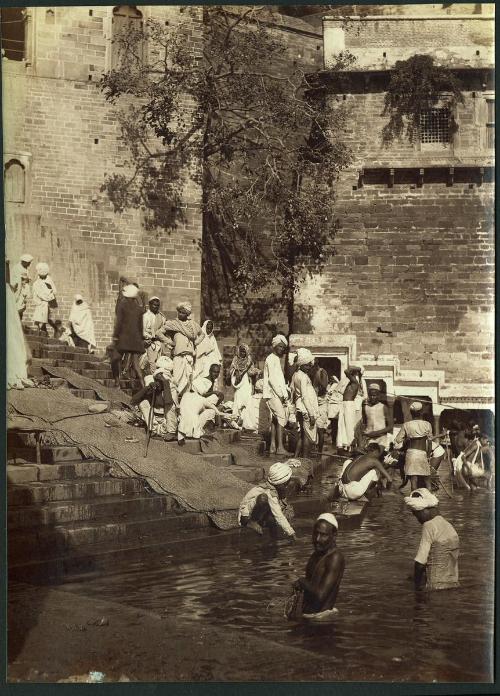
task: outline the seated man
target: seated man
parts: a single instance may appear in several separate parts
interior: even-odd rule
[[[219,377],[221,370],[220,364],[212,364],[209,369],[208,375],[204,376],[200,375],[193,380],[192,386],[192,390],[202,396],[207,397],[214,393],[221,393],[215,390],[215,384]]]
[[[302,618],[312,622],[322,622],[331,620],[338,611],[334,608],[345,567],[345,560],[343,555],[336,545],[338,523],[334,515],[330,513],[324,513],[318,517],[313,527],[312,542],[315,549],[306,566],[305,577],[299,578],[293,585],[295,591],[303,590],[304,594]]]
[[[224,417],[217,407],[222,401],[222,395],[219,393],[214,393],[207,397],[203,397],[195,392],[187,391],[183,394],[180,404],[179,411],[178,440],[179,444],[183,445],[186,438],[199,439],[203,436],[207,424],[211,421],[215,421],[216,415]]]
[[[389,486],[392,482],[392,478],[381,463],[381,459],[384,451],[382,447],[376,443],[368,444],[366,453],[353,460],[347,460],[343,466],[340,479],[328,499],[333,500],[339,497],[349,500],[357,500],[366,495],[366,497],[373,497],[375,491],[379,489],[379,481],[382,476],[386,481]]]
[[[263,380],[259,379],[255,382],[254,393],[249,400],[245,409],[242,415],[242,426],[243,430],[259,433],[264,433],[268,429],[269,423],[268,410],[263,400]]]
[[[414,584],[416,590],[426,589],[431,590],[458,587],[459,583],[458,570],[459,538],[457,533],[451,524],[439,514],[437,507],[439,503],[437,497],[425,488],[420,488],[413,491],[410,496],[405,498],[405,502],[422,526],[422,535],[420,545],[415,559],[414,574]]]
[[[133,396],[131,402],[132,406],[138,405],[145,423],[149,428],[151,406],[154,398],[154,412],[151,427],[152,434],[168,440],[174,439],[177,431],[177,410],[178,406],[177,395],[172,383],[172,359],[162,355],[157,362],[158,366],[153,376],[147,375],[144,379],[146,385]]]
[[[250,528],[262,536],[264,527],[269,528],[272,534],[276,534],[280,527],[289,538],[295,539],[295,532],[288,520],[292,515],[292,510],[287,504],[286,499],[287,485],[292,476],[292,469],[287,463],[277,462],[270,467],[267,481],[250,489],[242,500],[239,508],[238,519],[240,526]]]

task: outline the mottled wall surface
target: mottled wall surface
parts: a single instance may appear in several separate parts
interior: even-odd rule
[[[353,166],[341,174],[336,190],[336,216],[339,223],[334,252],[322,276],[306,284],[299,299],[313,309],[306,332],[356,334],[360,354],[394,354],[405,368],[444,369],[447,382],[493,382],[494,308],[494,186],[492,180],[493,151],[488,132],[488,100],[494,99],[491,81],[483,69],[488,65],[483,39],[486,32],[475,38],[475,26],[487,27],[484,21],[470,20],[420,23],[413,20],[387,22],[359,21],[347,33],[346,48],[376,47],[382,60],[381,28],[386,38],[385,47],[415,45],[415,37],[426,36],[426,42],[413,52],[427,52],[430,46],[445,51],[448,44],[465,37],[473,55],[482,60],[482,68],[462,73],[464,103],[458,106],[455,115],[459,128],[451,143],[412,143],[405,137],[386,146],[382,141],[382,130],[389,117],[383,114],[385,93],[389,74],[381,63],[372,75],[356,65],[343,81],[324,74],[331,99],[339,99],[350,106],[351,123],[347,136],[353,150]],[[450,32],[441,31],[446,22]],[[388,61],[392,54],[387,47]]]
[[[119,275],[124,275],[137,281],[149,294],[159,294],[166,310],[173,311],[179,298],[188,297],[199,315],[200,297],[200,253],[198,243],[201,237],[200,189],[185,175],[186,209],[182,211],[184,219],[171,234],[145,232],[138,210],[115,215],[106,197],[99,190],[106,174],[123,171],[120,166],[128,151],[119,138],[119,129],[113,108],[106,103],[97,83],[101,75],[110,65],[112,7],[55,7],[49,13],[42,7],[30,9],[31,45],[27,63],[2,60],[4,119],[4,160],[19,159],[26,168],[26,198],[24,203],[6,203],[6,246],[8,258],[14,263],[22,252],[31,252],[36,261],[48,261],[58,290],[59,318],[66,320],[75,293],[80,292],[90,301],[95,321],[99,348],[103,348],[111,337]],[[144,19],[151,15],[173,22],[179,19],[179,7],[142,8]],[[193,51],[200,51],[196,36],[201,34],[201,23],[193,19]]]

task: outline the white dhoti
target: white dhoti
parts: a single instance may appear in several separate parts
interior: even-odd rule
[[[177,425],[178,419],[175,404],[172,404],[165,417],[164,408],[162,407],[155,407],[154,412],[152,430],[153,434],[162,435],[174,435],[177,431]],[[146,424],[149,424],[149,420],[151,407],[149,401],[144,400],[139,404],[139,408]]]
[[[193,372],[193,368],[194,360],[192,355],[188,354],[174,356],[173,361],[173,378],[172,380],[176,388],[179,398],[191,387]]]
[[[357,407],[357,403],[354,401],[343,401],[340,410],[338,420],[337,443],[337,447],[342,448],[347,448],[352,445],[355,435],[355,430],[357,425],[361,419],[361,412]]]
[[[330,609],[319,612],[312,614],[302,614],[302,619],[306,620],[309,623],[331,623],[337,618],[339,611],[335,608]]]
[[[189,438],[200,439],[204,432],[204,428],[208,422],[215,420],[216,412],[215,408],[209,408],[205,405],[206,399],[195,392],[186,392],[183,396],[180,403],[180,411],[178,427],[178,437],[179,441]]]
[[[371,469],[358,481],[353,481],[345,484],[339,479],[338,486],[340,495],[347,500],[357,500],[365,494],[372,482],[376,482],[379,480],[380,476],[376,469]],[[347,460],[344,464],[342,469],[341,476],[345,470],[352,460]]]
[[[286,425],[288,418],[288,410],[279,397],[275,393],[271,398],[265,399],[270,412],[271,418],[275,417],[279,425],[283,427]]]
[[[232,415],[234,419],[238,419],[244,412],[247,407],[249,401],[252,397],[252,387],[247,373],[245,373],[239,383],[235,384],[234,377],[231,377],[231,383],[234,388],[233,407]]]

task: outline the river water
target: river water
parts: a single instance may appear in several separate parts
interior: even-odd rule
[[[494,601],[494,494],[485,490],[478,490],[472,494],[455,491],[453,501],[441,495],[440,511],[455,526],[460,538],[460,589],[416,594],[408,577],[413,572],[413,560],[420,538],[421,524],[406,510],[401,493],[391,492],[372,502],[360,528],[339,533],[338,544],[346,558],[346,568],[337,603],[339,614],[335,625],[314,627],[291,624],[283,618],[283,603],[295,578],[303,573],[307,559],[312,550],[311,542],[301,523],[299,537],[295,545],[284,540],[274,544],[264,538],[255,544],[191,554],[187,547],[185,559],[171,556],[129,564],[113,574],[67,586],[67,590],[127,604],[187,620],[246,632],[322,655],[348,679],[380,679],[390,681],[488,681],[492,680]],[[272,677],[271,654],[269,674],[261,674],[262,681]],[[316,676],[304,674],[305,679],[315,680]]]

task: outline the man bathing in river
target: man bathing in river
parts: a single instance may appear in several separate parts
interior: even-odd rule
[[[381,463],[381,459],[384,451],[382,447],[376,443],[370,443],[367,447],[367,452],[354,460],[348,460],[344,463],[339,481],[335,486],[333,491],[327,500],[334,500],[340,497],[349,500],[357,500],[364,496],[370,498],[374,495],[379,486],[380,478],[384,478],[389,486],[392,482],[392,478]]]
[[[292,510],[286,501],[287,486],[292,476],[292,468],[284,462],[277,462],[270,467],[267,481],[250,489],[241,502],[239,510],[238,519],[240,525],[249,528],[262,535],[264,526],[268,528],[274,536],[280,527],[286,535],[295,540],[295,532],[288,520],[292,515]]]
[[[338,523],[334,515],[330,513],[324,513],[318,517],[313,527],[312,542],[315,549],[306,566],[305,576],[298,579],[293,586],[295,591],[303,590],[304,594],[303,611],[302,617],[311,621],[329,621],[338,611],[334,608],[345,567],[345,560],[343,555],[336,545]]]
[[[422,526],[422,537],[415,560],[414,573],[414,584],[416,590],[426,589],[430,590],[439,589],[446,589],[458,586],[458,571],[459,537],[453,526],[439,514],[437,507],[439,502],[437,497],[426,488],[417,488],[404,501]]]

